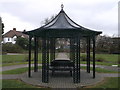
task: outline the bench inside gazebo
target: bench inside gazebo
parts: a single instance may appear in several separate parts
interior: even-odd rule
[[[70,75],[72,76],[72,74],[74,63],[70,60],[66,60],[60,59],[58,60],[53,60],[50,65],[50,70],[52,70],[52,75],[53,75],[55,71],[70,71]]]
[[[93,60],[92,58],[93,64],[93,78],[95,78],[95,42],[96,36],[102,33],[102,32],[92,30],[85,28],[80,25],[79,25],[69,18],[68,16],[63,9],[63,5],[61,5],[61,9],[57,16],[50,22],[47,24],[41,27],[34,30],[28,31],[23,33],[29,35],[29,65],[28,76],[31,77],[31,41],[33,37],[34,39],[34,45],[35,43],[34,52],[34,71],[37,72],[38,70],[38,40],[41,39],[42,41],[42,82],[47,83],[49,82],[49,71],[52,70],[52,74],[54,74],[54,71],[58,70],[65,71],[70,71],[70,73],[73,78],[73,82],[76,83],[80,83],[80,43],[81,39],[86,39],[87,45],[86,44],[87,49],[87,53],[86,51],[87,57],[87,72],[90,73],[90,45],[92,41],[92,43],[93,49],[92,47]],[[55,43],[57,38],[69,38],[70,42],[70,60],[56,60],[55,57]]]

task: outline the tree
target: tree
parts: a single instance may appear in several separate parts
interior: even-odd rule
[[[98,36],[96,42],[96,51],[99,52],[104,53],[102,52],[107,53],[111,53],[109,54],[114,53],[119,53],[119,49],[120,43],[119,45],[120,39],[120,37],[113,37],[113,38],[109,36],[103,35],[105,36]]]
[[[105,35],[103,36],[98,36],[96,42],[96,51],[99,52],[109,53],[110,51],[110,47],[112,43],[111,41],[111,37]]]
[[[22,48],[26,50],[28,49],[28,45],[29,43],[28,39],[22,37],[18,37],[16,41],[16,44],[20,46]]]
[[[49,19],[48,17],[44,19],[41,23],[43,25],[47,24],[51,21],[56,17],[56,15],[52,15]]]
[[[4,32],[4,23],[2,23],[2,35]]]
[[[4,31],[4,23],[2,23],[2,18],[0,16],[0,20],[1,30],[2,30],[1,32],[3,35]]]
[[[113,37],[111,38],[112,40],[111,39],[112,43],[110,49],[110,53],[119,54],[120,54],[120,37]]]

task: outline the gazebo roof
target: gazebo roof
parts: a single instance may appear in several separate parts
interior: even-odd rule
[[[49,29],[71,29],[84,28],[82,27],[74,22],[74,21],[70,19],[66,13],[65,13],[63,9],[61,9],[61,11],[59,13],[52,21],[45,25],[40,28]]]
[[[80,31],[78,32],[83,33],[87,35],[86,33],[91,33],[95,35],[101,34],[103,32],[94,31],[83,27],[74,22],[72,19],[70,19],[63,9],[63,3],[61,6],[61,10],[58,14],[53,20],[46,24],[47,25],[41,26],[41,27],[31,31],[25,32],[23,32],[29,35],[33,35],[31,36],[35,35],[40,36],[44,34],[40,34],[46,32],[47,31],[51,31],[49,30],[56,32],[58,31],[59,34],[61,31],[61,34],[64,29],[65,33],[67,31],[68,33],[71,29],[72,32],[72,30],[76,30],[77,32]]]

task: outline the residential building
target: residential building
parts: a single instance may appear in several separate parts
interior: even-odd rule
[[[3,35],[3,42],[1,43],[10,43],[15,44],[16,42],[16,40],[18,37],[29,38],[29,36],[25,34],[24,34],[20,31],[16,31],[16,28],[12,28],[14,29],[9,31]]]

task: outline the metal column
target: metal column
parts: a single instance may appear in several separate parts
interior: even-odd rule
[[[46,40],[46,44],[47,42],[46,47],[46,83],[50,82],[49,81],[49,45],[50,43],[49,36]]]
[[[53,57],[55,61],[55,52],[56,48],[55,43],[56,45],[55,40],[55,38],[53,38]]]
[[[46,63],[45,61],[46,57],[45,59],[46,55],[46,39],[44,38],[42,38],[42,82],[45,82],[45,74],[46,64],[45,66]]]
[[[72,41],[70,37],[70,60],[72,61],[73,60],[72,55],[73,51],[72,53]]]
[[[75,43],[74,38],[71,38],[71,44],[70,42],[71,46],[71,53],[72,51],[71,55],[72,53],[71,59],[72,59],[74,64],[73,69],[73,81],[75,84],[75,54],[74,43]]]
[[[90,37],[87,37],[87,72],[90,73]]]
[[[34,37],[34,72],[37,72],[38,70],[38,41],[37,37]]]
[[[29,37],[29,66],[28,70],[29,68],[28,73],[28,77],[31,77],[31,41],[32,37],[30,35]]]
[[[38,56],[39,52],[38,51],[38,45],[39,47],[38,43],[38,39],[39,39],[37,36],[36,41],[36,70],[38,73]]]
[[[93,78],[95,78],[95,37],[93,37]]]
[[[80,83],[80,76],[81,78],[80,73],[80,38],[78,38],[78,83]]]
[[[50,39],[50,61],[54,60],[54,41],[53,40],[55,39],[51,38]]]

